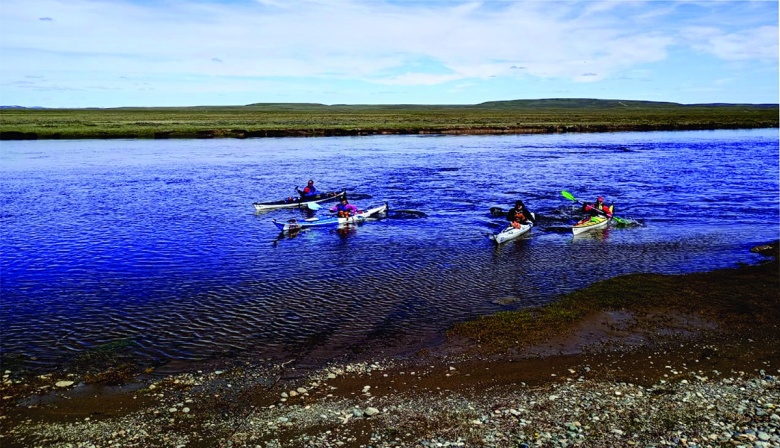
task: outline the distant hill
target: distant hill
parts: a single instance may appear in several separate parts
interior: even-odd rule
[[[747,104],[725,103],[691,104],[683,104],[671,102],[663,102],[627,100],[588,99],[568,98],[558,98],[554,99],[516,100],[483,102],[474,107],[500,109],[646,109],[661,108],[665,109],[679,107],[728,107],[739,106],[762,107],[778,107],[778,104]]]
[[[457,109],[462,108],[472,108],[501,110],[566,109],[590,110],[631,109],[662,109],[700,107],[729,107],[776,108],[778,104],[709,103],[705,104],[685,104],[670,102],[627,100],[599,99],[564,98],[553,98],[549,99],[534,99],[495,101],[485,102],[477,104],[456,104],[448,105],[426,104],[338,104],[328,105],[317,103],[255,103],[244,106],[255,108],[282,109],[339,108],[396,109],[428,109],[432,107]]]
[[[321,107],[328,107],[327,105],[319,103],[253,103],[245,106],[246,107],[260,108],[283,109],[307,109]]]
[[[6,106],[0,106],[0,109],[45,109],[42,107],[28,107],[16,105],[8,105]]]
[[[556,109],[561,110],[571,109],[586,110],[630,110],[667,109],[700,107],[715,108],[723,107],[778,108],[778,103],[755,104],[751,103],[717,103],[685,104],[670,102],[606,99],[558,98],[548,99],[525,99],[485,102],[477,104],[340,104],[327,105],[320,103],[253,103],[244,105],[200,106],[177,107],[173,106],[147,107],[132,106],[108,108],[89,107],[85,108],[54,108],[58,109],[89,110],[132,110],[155,109],[181,110],[194,109],[216,109],[239,108],[300,111],[298,110],[335,109],[358,109],[383,110],[444,108],[459,109],[526,110]],[[0,109],[52,109],[41,107],[28,107],[16,105],[0,106]]]

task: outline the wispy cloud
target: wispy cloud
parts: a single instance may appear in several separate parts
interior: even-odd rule
[[[774,78],[774,86],[743,86],[746,101],[777,100],[778,42],[777,1],[560,1],[462,2],[450,1],[386,2],[373,0],[191,1],[41,0],[4,0],[0,44],[4,62],[0,68],[3,95],[18,103],[39,99],[10,83],[27,75],[45,74],[49,83],[89,91],[89,85],[113,86],[125,94],[109,99],[97,93],[91,97],[95,106],[133,97],[135,87],[122,82],[122,76],[146,81],[159,91],[176,84],[193,87],[194,103],[204,104],[215,83],[227,91],[243,92],[247,102],[279,100],[277,91],[262,90],[269,85],[286,85],[288,97],[315,92],[312,98],[298,97],[300,101],[341,102],[388,102],[388,93],[373,101],[371,95],[390,86],[407,87],[395,102],[472,102],[487,91],[493,100],[506,85],[548,80],[558,83],[555,91],[573,91],[584,97],[598,84],[630,79],[626,74],[639,70],[657,73],[660,80],[675,69],[674,60],[701,58],[707,65],[742,63],[741,70],[766,73],[765,81]],[[718,91],[733,96],[735,84],[747,82],[747,76],[729,72],[733,84]],[[668,100],[685,102],[679,91],[657,86],[657,90],[670,92]],[[454,82],[470,86],[452,98]],[[719,86],[715,76],[700,81]],[[139,94],[140,103],[153,101]]]
[[[692,49],[709,54],[721,59],[731,61],[749,61],[754,60],[777,61],[778,55],[778,26],[763,26],[753,29],[741,30],[737,32],[724,33],[716,28],[708,27],[684,29],[680,36],[687,39]]]

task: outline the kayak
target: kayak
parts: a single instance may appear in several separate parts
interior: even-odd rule
[[[315,217],[301,220],[293,218],[283,222],[278,222],[275,218],[273,222],[281,231],[286,232],[296,231],[305,228],[328,227],[336,227],[360,223],[364,222],[367,218],[387,212],[388,208],[388,203],[383,204],[383,205],[366,210],[348,218],[332,217],[321,218]]]
[[[572,229],[574,236],[584,232],[596,229],[600,229],[605,227],[611,222],[612,218],[604,215],[600,214],[595,216],[585,218],[580,221],[573,226]],[[614,206],[609,207],[611,213]]]
[[[605,216],[597,216],[586,218],[580,221],[572,227],[573,234],[576,235],[591,230],[604,228],[610,223],[611,219]]]
[[[501,244],[505,242],[516,238],[530,231],[533,226],[533,223],[529,221],[527,224],[522,224],[518,229],[510,225],[499,233],[489,235],[489,238],[498,244]]]
[[[530,231],[533,226],[534,225],[530,222],[522,225],[518,228],[510,226],[500,232],[496,234],[489,235],[489,238],[499,244],[509,241],[518,237]]]
[[[326,192],[311,196],[302,200],[300,197],[290,197],[278,201],[264,202],[258,202],[252,203],[257,211],[261,211],[286,208],[299,208],[306,207],[310,204],[314,204],[334,200],[345,194],[347,191],[341,191],[339,192]]]

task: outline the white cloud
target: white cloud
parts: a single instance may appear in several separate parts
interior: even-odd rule
[[[380,82],[390,85],[430,85],[439,84],[456,80],[461,79],[461,76],[449,75],[439,75],[414,73],[397,76],[385,79]]]
[[[757,60],[771,61],[778,59],[778,26],[763,26],[755,29],[749,29],[731,33],[725,33],[715,28],[692,28],[682,34],[691,40],[691,46],[696,50],[710,54],[722,59],[732,61]]]
[[[579,1],[443,2],[320,1],[190,2],[186,1],[143,2],[100,0],[4,0],[0,44],[4,60],[0,72],[3,84],[30,74],[46,74],[52,85],[83,86],[79,73],[108,85],[124,75],[153,82],[165,78],[215,78],[224,84],[228,78],[327,80],[395,85],[424,86],[502,78],[527,79],[531,77],[593,84],[666,61],[670,52],[693,51],[727,61],[777,63],[777,4],[754,2]]]

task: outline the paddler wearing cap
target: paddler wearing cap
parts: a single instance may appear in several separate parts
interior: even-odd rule
[[[605,215],[610,218],[612,217],[612,207],[608,206],[604,203],[604,196],[599,196],[595,203],[588,204],[584,204],[583,207],[584,211],[589,212],[592,216],[601,215]]]

